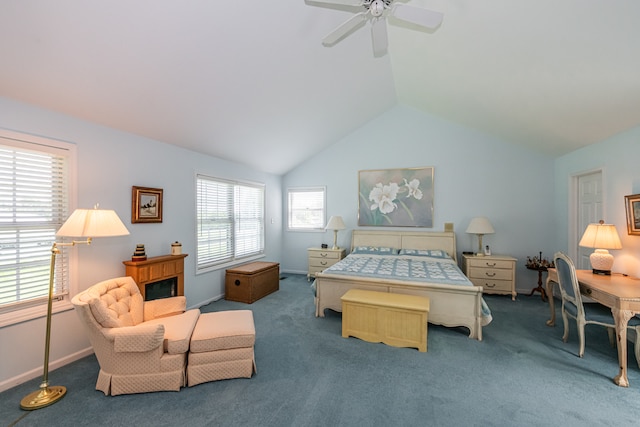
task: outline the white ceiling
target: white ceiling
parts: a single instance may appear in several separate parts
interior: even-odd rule
[[[560,155],[640,125],[640,0],[410,0],[406,3],[444,12],[442,26],[429,33],[394,21],[389,24],[389,55],[374,58],[368,24],[329,49],[320,40],[354,13],[349,10],[334,9],[302,0],[245,1],[179,0],[112,0],[104,2],[77,0],[1,0],[0,5],[0,95],[132,133],[280,174],[284,173],[398,103],[407,105],[554,156]]]

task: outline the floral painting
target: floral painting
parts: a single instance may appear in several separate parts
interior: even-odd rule
[[[433,179],[434,171],[432,167],[419,168],[374,170],[359,171],[359,195],[358,226],[390,226],[433,227]]]

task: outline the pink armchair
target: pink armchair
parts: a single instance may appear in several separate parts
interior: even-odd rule
[[[198,309],[186,311],[186,298],[182,296],[148,301],[144,301],[134,280],[130,277],[121,277],[101,282],[76,295],[71,301],[86,329],[100,366],[96,389],[108,395],[138,393],[167,390],[178,391],[186,384],[186,364],[191,336],[200,314]]]

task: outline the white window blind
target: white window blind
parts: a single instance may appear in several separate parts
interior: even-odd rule
[[[68,163],[67,150],[0,137],[0,314],[44,303],[48,297],[51,254],[51,248],[55,239],[55,233],[67,217],[69,212],[68,177]],[[54,298],[59,299],[68,293],[68,256],[62,251],[57,257],[54,279]]]
[[[326,192],[324,187],[315,187],[311,188],[302,188],[288,189],[288,230],[323,230],[325,223],[325,196]]]
[[[197,270],[203,270],[218,265],[249,257],[260,255],[264,253],[264,185],[236,182],[198,175],[197,180],[196,198],[197,248]]]

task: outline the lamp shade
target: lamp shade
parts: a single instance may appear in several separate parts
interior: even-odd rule
[[[66,237],[99,237],[128,235],[129,232],[114,210],[89,209],[76,209],[69,217],[56,233],[57,236]]]
[[[343,220],[341,216],[331,216],[325,228],[327,230],[342,230],[346,228]]]
[[[494,228],[486,217],[474,217],[471,221],[467,229],[466,228],[466,233],[477,234],[491,234],[495,233]]]
[[[597,224],[589,224],[586,229],[579,243],[579,246],[590,248],[605,249],[621,249],[622,247],[620,239],[614,224],[604,224],[604,220]]]

